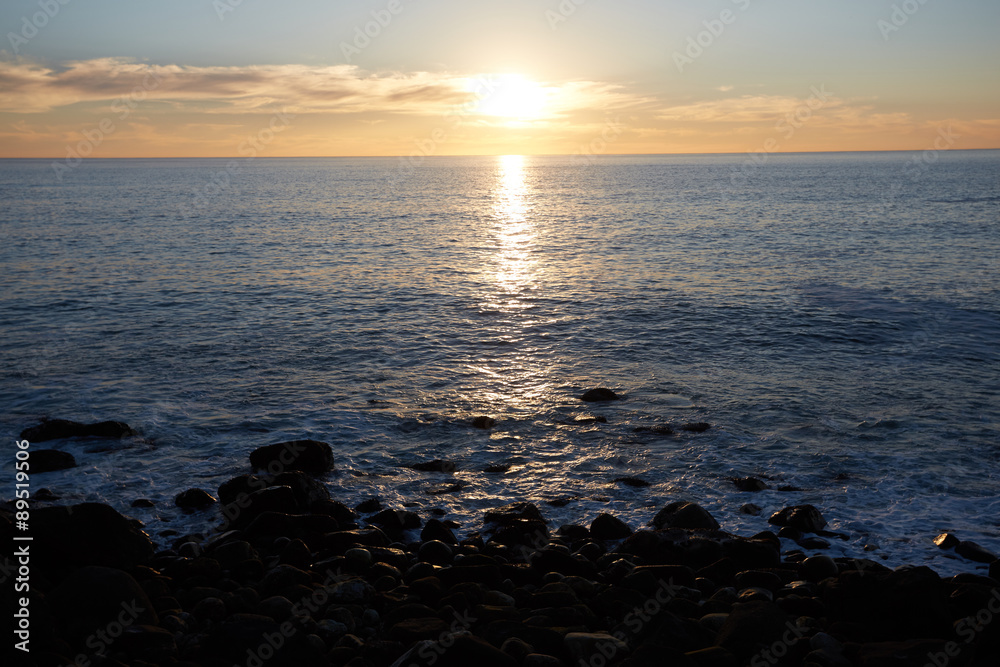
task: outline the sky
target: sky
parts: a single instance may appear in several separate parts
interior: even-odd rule
[[[957,149],[1000,148],[1000,2],[989,0],[327,0],[5,0],[0,9],[0,157],[135,157],[723,153],[933,149],[942,135]]]

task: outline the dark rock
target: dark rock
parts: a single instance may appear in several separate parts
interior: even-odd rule
[[[587,402],[604,402],[617,400],[621,397],[612,390],[607,388],[596,388],[588,391],[583,394],[580,399]]]
[[[681,430],[688,432],[698,433],[702,433],[710,429],[711,425],[707,423],[701,422],[695,423],[686,423],[681,426]]]
[[[231,505],[240,501],[247,496],[255,491],[267,488],[268,485],[265,479],[256,475],[242,475],[231,479],[221,484],[218,489],[218,496],[221,502],[225,505]]]
[[[537,507],[533,503],[523,502],[515,502],[486,512],[484,519],[484,524],[496,524],[503,525],[519,519],[527,519],[531,520],[544,521],[543,517]]]
[[[264,446],[256,449],[250,455],[250,462],[254,470],[264,470],[273,475],[288,471],[298,471],[314,474],[320,474],[334,470],[334,459],[331,446],[327,443],[311,440],[298,440]]]
[[[105,633],[112,622],[122,627],[135,624],[157,624],[159,619],[144,590],[132,576],[118,569],[90,565],[73,572],[48,595],[49,606],[54,609],[63,622],[67,637],[77,643],[103,629]]]
[[[719,523],[703,508],[695,503],[679,501],[670,504],[659,511],[650,524],[659,529],[670,528],[679,528],[716,530],[720,528]]]
[[[778,532],[778,537],[791,540],[797,542],[803,538],[803,534],[800,529],[789,526],[783,526]]]
[[[34,443],[58,439],[81,437],[120,438],[139,435],[124,422],[108,421],[90,424],[85,424],[67,420],[56,419],[44,421],[38,425],[24,430],[19,437]]]
[[[758,516],[763,512],[762,508],[757,505],[752,503],[742,505],[739,509],[739,513],[754,516]]]
[[[737,667],[741,664],[737,657],[721,646],[713,646],[711,647],[688,652],[683,655],[690,662],[686,663],[694,667]]]
[[[454,462],[449,460],[436,459],[431,461],[417,463],[406,466],[411,469],[424,472],[442,472],[451,473],[456,471],[457,467]]]
[[[950,549],[956,547],[961,541],[957,536],[951,533],[943,533],[934,539],[934,544],[943,549]]]
[[[300,509],[291,488],[287,486],[276,486],[258,490],[253,492],[226,508],[226,515],[233,527],[240,528],[247,526],[258,516],[266,512],[277,512],[285,514],[298,514]]]
[[[262,595],[271,596],[279,594],[283,590],[292,586],[309,584],[311,581],[311,577],[309,573],[293,566],[281,563],[266,573],[260,584],[260,591]]]
[[[573,423],[578,424],[605,423],[608,423],[607,417],[600,415],[584,414],[586,415],[576,415],[573,419]]]
[[[783,492],[799,492],[803,490],[801,488],[793,485],[782,485],[777,488],[778,491]]]
[[[395,532],[412,529],[420,528],[422,522],[418,515],[412,512],[401,510],[390,510],[386,509],[369,518],[367,521],[372,524],[380,526],[387,530]]]
[[[202,489],[193,488],[178,494],[175,498],[175,505],[184,509],[202,509],[216,502],[216,498]]]
[[[371,497],[360,503],[354,508],[358,513],[367,514],[378,512],[383,509],[380,499],[376,497]]]
[[[342,527],[347,527],[351,524],[354,524],[358,518],[357,514],[352,510],[342,503],[330,500],[322,500],[313,504],[310,508],[310,512],[316,514],[320,514],[334,518]]]
[[[151,500],[143,498],[134,500],[131,504],[131,507],[136,508],[151,508],[155,506],[155,503]]]
[[[30,456],[30,472],[35,474],[73,468],[77,466],[76,460],[71,453],[50,449],[39,449],[31,451]]]
[[[663,436],[671,436],[676,434],[674,430],[669,424],[658,424],[650,427],[644,426],[637,427],[633,430],[636,432],[649,432]]]
[[[818,509],[811,505],[801,505],[784,508],[773,514],[768,520],[770,524],[781,526],[790,526],[805,532],[815,533],[823,529],[828,524]]]
[[[804,537],[798,540],[797,539],[797,544],[804,549],[821,550],[829,549],[832,543],[822,538],[813,536],[811,537]]]
[[[485,429],[489,429],[496,425],[496,420],[490,417],[486,416],[478,416],[472,419],[472,425],[476,428]]]
[[[827,556],[814,556],[806,559],[799,564],[801,577],[808,581],[818,582],[830,577],[836,577],[839,573],[839,569],[836,562],[831,558]]]
[[[107,505],[96,503],[85,503],[67,507],[34,508],[31,518],[31,533],[34,539],[32,551],[32,565],[44,569],[62,570],[75,566],[95,565],[130,570],[137,565],[147,562],[153,555],[153,546],[148,536],[140,530],[129,520]]]
[[[552,655],[535,653],[530,653],[524,657],[522,664],[521,662],[522,667],[564,667],[564,662],[558,658]]]
[[[483,473],[494,474],[500,474],[508,472],[512,468],[511,464],[492,464],[483,469]]]
[[[37,490],[32,496],[33,500],[39,501],[50,502],[59,500],[60,496],[56,495],[49,489],[44,487]]]
[[[531,567],[541,573],[556,572],[565,576],[579,576],[587,578],[594,577],[596,570],[594,564],[582,559],[577,558],[561,550],[550,548],[546,548],[531,555],[530,561]]]
[[[590,526],[590,533],[593,538],[599,540],[614,540],[627,538],[633,533],[632,529],[625,523],[619,519],[609,514],[603,513],[595,518]]]
[[[781,642],[783,636],[800,637],[805,635],[804,631],[791,624],[791,617],[773,603],[757,601],[734,605],[722,628],[717,635],[715,643],[740,656],[750,656],[761,650],[769,647],[775,642]]]
[[[989,572],[989,576],[996,581],[1000,581],[1000,560],[997,560],[990,564]]]
[[[746,477],[744,478],[735,478],[732,480],[739,491],[748,492],[757,492],[765,490],[770,487],[763,481],[753,477]]]
[[[618,477],[613,480],[614,483],[621,483],[636,488],[643,488],[650,487],[651,483],[641,479],[633,477]]]
[[[449,565],[452,561],[454,557],[453,551],[448,545],[443,542],[435,540],[423,542],[418,551],[418,557],[420,561],[442,566]]]
[[[955,553],[970,560],[981,563],[992,563],[998,559],[998,556],[971,541],[961,541],[955,548]]]
[[[468,487],[469,483],[459,480],[451,480],[453,481],[446,482],[424,489],[424,494],[436,496],[439,495],[444,495],[453,493],[457,493]]]
[[[627,643],[607,633],[588,633],[573,632],[566,634],[564,641],[567,653],[572,657],[572,664],[588,664],[596,656],[611,656],[613,660],[627,654],[629,650]]]
[[[305,473],[293,471],[279,474],[268,482],[268,487],[287,486],[292,490],[294,497],[302,512],[310,511],[317,503],[330,500],[330,495],[326,486],[320,481]]]
[[[420,535],[421,541],[429,541],[436,540],[447,544],[454,545],[458,545],[458,540],[453,531],[438,519],[429,519],[425,524]]]

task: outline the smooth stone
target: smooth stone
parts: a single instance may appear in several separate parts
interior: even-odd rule
[[[619,400],[619,395],[609,388],[599,387],[590,390],[584,393],[579,399],[588,402],[605,402]]]
[[[67,420],[56,419],[44,421],[37,425],[21,431],[20,438],[34,443],[58,439],[82,437],[121,438],[138,435],[138,433],[123,422],[109,421],[87,424]]]
[[[631,535],[633,531],[626,523],[614,516],[606,513],[601,513],[591,523],[589,531],[591,536],[597,540],[611,540],[624,539]]]
[[[957,536],[951,533],[942,533],[933,540],[935,545],[942,549],[950,549],[956,547],[961,541]]]
[[[839,568],[836,562],[830,556],[821,556],[808,557],[799,564],[800,576],[807,581],[818,582],[831,577],[837,577],[839,573]]]
[[[732,480],[737,489],[738,490],[744,492],[757,492],[766,490],[770,487],[766,483],[759,479],[752,477],[747,477],[743,478],[735,478]]]
[[[442,542],[446,544],[457,545],[459,541],[452,530],[441,521],[437,519],[429,519],[421,530],[420,539],[425,542],[435,540]]]
[[[489,429],[496,425],[496,421],[494,418],[487,416],[478,416],[473,418],[472,424],[475,428],[484,429]]]
[[[96,566],[88,566],[75,571],[60,583],[48,596],[49,606],[63,621],[69,639],[80,640],[108,628],[111,623],[117,622],[122,625],[136,623],[156,625],[159,620],[153,606],[143,588],[130,574],[115,568]]]
[[[711,428],[710,424],[703,422],[698,422],[694,423],[685,423],[680,427],[682,431],[697,433],[702,433],[707,431]]]
[[[521,667],[564,667],[564,663],[559,659],[557,657],[546,654],[531,653],[525,656]]]
[[[455,472],[457,469],[455,462],[449,460],[435,459],[431,461],[414,463],[404,467],[418,471],[427,472],[444,472],[448,473]]]
[[[321,474],[335,469],[334,459],[331,446],[327,443],[313,440],[296,440],[287,442],[273,444],[257,448],[249,455],[250,463],[254,470],[264,470],[274,475],[289,471],[299,471],[312,474]]]
[[[373,558],[372,554],[369,550],[361,548],[352,548],[344,552],[344,556],[347,560],[347,564],[354,570],[364,570],[371,566],[373,562]]]
[[[218,501],[217,499],[208,492],[201,489],[192,488],[178,494],[174,500],[175,505],[184,509],[202,509]]]
[[[763,511],[762,508],[755,504],[751,503],[743,504],[739,509],[739,513],[748,515],[753,516],[760,516]]]
[[[768,520],[770,524],[781,526],[789,526],[810,533],[815,533],[823,529],[828,524],[818,509],[812,505],[798,505],[784,508],[771,516]]]
[[[613,483],[620,483],[635,488],[646,488],[652,486],[650,482],[634,477],[618,477],[613,480]]]
[[[38,449],[30,452],[30,457],[29,461],[31,473],[43,473],[73,468],[77,466],[77,462],[71,453],[52,449]]]
[[[421,561],[442,566],[450,564],[453,560],[454,554],[451,548],[443,542],[436,540],[432,540],[423,543],[418,550],[418,557]]]
[[[130,506],[134,508],[150,508],[155,507],[155,503],[151,500],[143,498],[141,498],[133,501]]]
[[[961,541],[955,548],[955,553],[970,560],[981,563],[992,563],[998,560],[998,556],[975,543],[970,541]]]
[[[371,497],[361,502],[354,508],[358,513],[365,514],[370,514],[378,512],[383,509],[380,499],[376,497]]]
[[[483,472],[489,474],[500,474],[508,472],[512,466],[511,464],[490,464],[483,469]]]
[[[596,633],[570,632],[565,635],[564,640],[565,648],[572,658],[574,664],[581,662],[586,664],[597,655],[601,655],[613,662],[619,657],[628,653],[628,644],[621,640],[607,633]]]
[[[659,511],[651,523],[656,529],[677,528],[715,530],[720,528],[718,521],[706,510],[696,503],[681,501],[669,504]]]
[[[505,640],[501,646],[501,651],[515,659],[518,663],[523,665],[524,659],[529,655],[534,654],[534,649],[530,644],[519,638],[513,637]]]
[[[797,544],[804,549],[821,550],[829,549],[831,545],[829,541],[819,537],[812,536],[810,537],[805,537],[797,541]]]
[[[129,570],[149,560],[154,555],[151,539],[131,521],[109,506],[101,503],[83,503],[69,506],[35,508],[31,514],[32,554],[32,566],[60,571],[70,569],[74,566],[97,565]]]

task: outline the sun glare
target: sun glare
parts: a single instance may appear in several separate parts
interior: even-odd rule
[[[548,93],[542,85],[517,74],[505,74],[497,76],[485,76],[475,82],[475,92],[479,98],[477,111],[482,114],[504,118],[513,121],[525,121],[538,119],[544,116]]]

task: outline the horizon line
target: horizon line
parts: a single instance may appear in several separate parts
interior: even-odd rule
[[[256,156],[250,157],[237,155],[183,156],[141,156],[80,157],[79,160],[133,160],[156,159],[164,160],[181,159],[239,159],[243,160],[272,159],[321,159],[344,158],[379,158],[421,159],[459,157],[499,157],[509,155],[516,155],[524,157],[584,157],[591,158],[614,157],[669,156],[683,156],[760,155],[761,150],[733,152],[729,151],[709,152],[647,153],[605,153],[599,154],[579,153],[505,153],[413,155],[316,155]],[[845,154],[850,153],[921,153],[929,149],[857,149],[851,150],[806,151],[784,151],[766,152],[767,155]],[[52,156],[0,156],[1,160],[62,160],[67,158]],[[1000,151],[999,146],[986,148],[953,148],[943,152]]]

